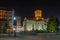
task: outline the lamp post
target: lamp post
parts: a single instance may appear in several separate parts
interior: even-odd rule
[[[14,32],[14,37],[16,37],[16,28],[13,28]]]
[[[16,23],[15,25],[16,21],[16,17],[14,17],[14,23],[15,21],[13,31],[14,34],[14,37],[16,37]]]

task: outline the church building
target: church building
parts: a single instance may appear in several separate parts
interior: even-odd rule
[[[37,9],[37,10],[34,11],[35,17],[31,19],[30,19],[26,17],[24,19],[23,23],[24,31],[28,31],[37,30],[41,31],[39,30],[46,30],[47,26],[47,18],[46,20],[43,16],[42,18],[42,12],[43,14],[42,10]]]

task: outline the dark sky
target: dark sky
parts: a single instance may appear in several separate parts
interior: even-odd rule
[[[38,0],[40,1],[36,0],[31,0],[33,1],[29,0],[31,1],[27,0],[29,1],[24,0],[26,1],[21,0],[23,1],[13,0],[9,0],[11,1],[7,0],[3,1],[3,0],[2,1],[0,0],[0,7],[1,7],[14,8],[15,10],[15,14],[16,16],[20,16],[25,17],[25,16],[30,17],[34,17],[34,12],[33,11],[37,8],[44,10],[43,11],[43,17],[47,18],[46,17],[54,16],[59,18],[60,20],[60,1],[58,0]]]

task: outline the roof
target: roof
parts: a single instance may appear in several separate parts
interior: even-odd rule
[[[0,10],[4,10],[11,11],[14,9],[12,8],[6,8],[0,7]]]

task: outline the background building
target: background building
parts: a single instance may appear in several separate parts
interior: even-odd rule
[[[6,20],[7,25],[9,25],[7,26],[12,28],[13,27],[13,23],[14,19],[13,21],[14,14],[14,10],[12,9],[4,8],[0,8],[0,20],[4,21],[3,22],[4,24],[5,22],[4,20]],[[4,25],[4,27],[5,27],[5,26]]]
[[[21,24],[21,16],[18,16],[14,17],[15,26],[14,24],[13,30],[17,30],[15,31],[18,32],[24,31],[24,28]]]
[[[24,30],[24,29],[21,25],[21,16],[17,16],[16,18],[17,22],[17,26],[16,31],[19,32]]]
[[[17,16],[16,20],[17,18],[17,26],[21,26],[21,17],[19,16]]]

